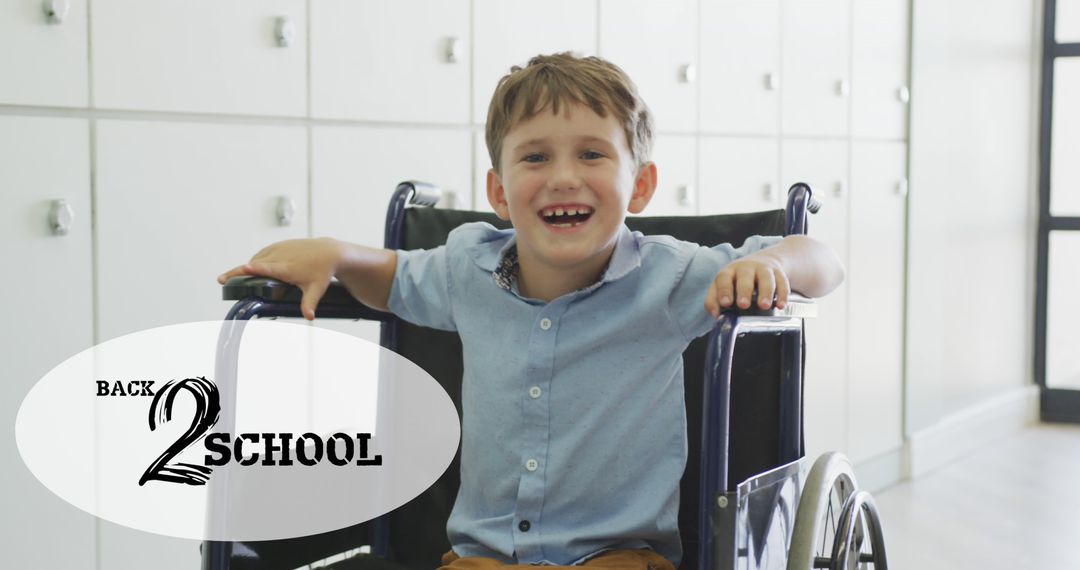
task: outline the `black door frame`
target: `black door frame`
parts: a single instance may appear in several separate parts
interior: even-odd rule
[[[1040,416],[1042,421],[1080,423],[1080,390],[1048,387],[1046,381],[1047,322],[1049,253],[1049,236],[1052,231],[1080,231],[1080,216],[1052,216],[1050,210],[1051,138],[1053,111],[1054,64],[1058,58],[1080,57],[1080,43],[1058,43],[1055,38],[1056,0],[1044,0],[1043,48],[1039,140],[1039,214],[1037,252],[1037,283],[1034,367],[1035,379],[1040,388]]]

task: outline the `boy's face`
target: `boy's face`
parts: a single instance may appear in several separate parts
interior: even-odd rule
[[[511,128],[504,140],[500,161],[502,173],[490,170],[486,181],[489,202],[499,217],[512,223],[517,232],[519,258],[524,263],[540,263],[550,268],[571,269],[595,267],[599,270],[606,265],[627,212],[638,213],[644,209],[655,190],[657,169],[650,161],[637,170],[622,127],[612,113],[603,118],[586,106],[569,105],[555,115],[548,108]]]

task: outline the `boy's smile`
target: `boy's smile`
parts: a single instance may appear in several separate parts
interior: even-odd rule
[[[544,208],[540,214],[545,222],[557,228],[572,228],[577,227],[587,221],[593,212],[591,207],[584,205],[570,203],[572,204],[561,204]]]
[[[548,300],[598,281],[609,260],[627,212],[637,213],[643,210],[655,188],[655,167],[651,162],[636,168],[623,128],[612,113],[603,118],[585,105],[567,104],[557,114],[545,109],[512,127],[505,137],[500,160],[501,173],[488,172],[488,197],[495,212],[503,219],[509,219],[516,230],[520,272],[518,286],[522,294]]]

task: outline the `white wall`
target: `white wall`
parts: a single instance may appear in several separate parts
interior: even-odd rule
[[[1039,16],[1042,4],[1037,0],[915,0],[913,7],[913,53],[910,167],[909,242],[906,372],[906,432],[910,436],[1021,390],[1032,383],[1037,161],[1034,154],[1036,142]]]

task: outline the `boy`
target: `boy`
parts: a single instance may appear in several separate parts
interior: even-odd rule
[[[309,320],[331,277],[336,276],[360,301],[424,326],[459,331],[464,359],[461,487],[447,527],[453,550],[444,557],[444,568],[486,568],[512,564],[576,564],[613,568],[674,568],[682,555],[677,527],[678,487],[687,456],[681,354],[691,340],[707,332],[722,308],[748,308],[755,287],[762,308],[785,305],[791,287],[811,297],[826,294],[841,282],[844,270],[828,248],[806,237],[751,238],[738,250],[726,244],[709,249],[663,236],[644,237],[624,228],[625,214],[642,212],[656,190],[657,168],[649,159],[653,120],[631,81],[619,68],[599,58],[558,54],[533,58],[525,68],[516,67],[500,81],[490,106],[485,135],[493,167],[487,174],[487,198],[497,215],[512,222],[513,230],[499,231],[486,224],[467,224],[451,233],[445,246],[428,251],[385,251],[325,239],[284,241],[260,251],[251,261],[222,275],[261,274],[297,284],[303,291],[302,312]]]

